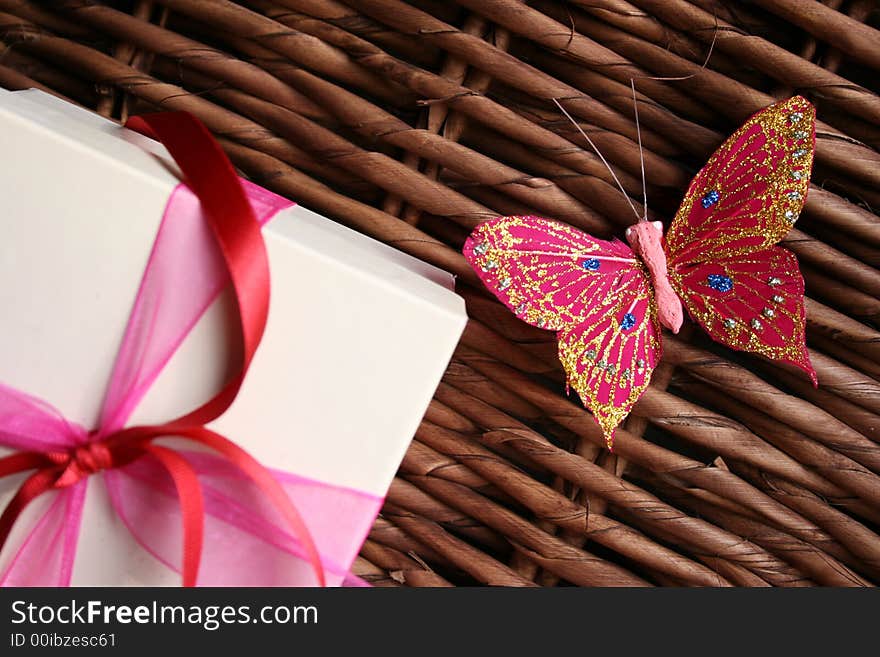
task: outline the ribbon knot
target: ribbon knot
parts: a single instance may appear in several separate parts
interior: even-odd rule
[[[104,441],[95,441],[79,446],[68,452],[62,453],[59,465],[63,468],[60,475],[56,481],[54,487],[61,488],[72,485],[85,478],[104,470],[114,467],[114,460],[113,453]]]

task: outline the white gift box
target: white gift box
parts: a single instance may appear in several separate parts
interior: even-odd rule
[[[383,497],[445,369],[466,322],[464,302],[454,293],[451,275],[298,206],[282,211],[263,230],[271,268],[272,299],[266,334],[234,406],[209,427],[229,436],[265,465]],[[89,428],[94,427],[129,313],[169,195],[179,182],[173,162],[161,146],[96,115],[38,91],[0,92],[0,139],[4,153],[0,169],[0,382],[51,403],[67,418]],[[224,380],[228,345],[233,336],[226,297],[221,297],[204,315],[139,406],[128,424],[161,423],[194,408],[217,391]],[[177,585],[180,577],[142,549],[114,513],[99,477],[91,477],[72,580],[73,585]],[[23,477],[0,478],[0,508],[6,505]],[[0,555],[0,573],[10,562],[9,545]],[[10,545],[29,522],[18,521]]]

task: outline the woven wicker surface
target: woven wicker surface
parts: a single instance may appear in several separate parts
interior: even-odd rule
[[[872,209],[880,207],[880,13],[874,0],[456,0],[170,0],[122,2],[0,0],[0,87],[42,87],[113,118],[160,108],[191,110],[213,130],[237,165],[257,182],[348,225],[456,274],[472,320],[355,565],[356,573],[378,585],[617,585],[870,586],[880,580],[880,221]],[[522,324],[484,291],[458,251],[471,227],[498,214],[531,213],[563,220],[601,236],[620,235],[632,211],[605,168],[554,104],[555,98],[579,121],[614,167],[634,203],[641,203],[640,161],[630,80],[635,79],[651,214],[668,223],[690,178],[724,138],[752,113],[775,100],[800,92],[817,104],[819,122],[813,185],[803,217],[782,243],[798,256],[807,285],[808,342],[821,385],[818,389],[790,370],[716,346],[697,330],[664,336],[664,361],[608,454],[592,417],[565,390],[552,334]]]

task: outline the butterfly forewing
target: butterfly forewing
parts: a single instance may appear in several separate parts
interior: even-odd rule
[[[815,131],[815,111],[811,104],[801,96],[771,106],[753,116],[719,148],[692,181],[666,237],[666,252],[671,264],[698,261],[716,261],[730,255],[749,253],[774,245],[788,233],[801,211],[807,194],[813,158]]]
[[[639,265],[630,248],[619,241],[611,242],[595,239],[567,225],[534,216],[512,216],[499,218],[485,222],[475,229],[464,245],[463,253],[484,284],[521,319],[540,328],[556,330],[579,323],[587,316],[593,304],[602,302],[614,295],[624,274]]]
[[[567,225],[533,216],[497,218],[480,225],[467,240],[463,253],[488,288],[523,320],[538,327],[558,331],[560,357],[570,386],[576,390],[585,404],[594,414],[610,446],[614,431],[647,386],[654,367],[660,356],[659,328],[650,282],[644,267],[625,243],[599,240]]]
[[[713,339],[729,347],[796,364],[816,380],[805,345],[804,285],[794,254],[774,246],[791,228],[805,202],[811,172],[815,134],[815,111],[805,99],[796,97],[759,111],[723,144],[694,179],[665,239],[670,281],[690,313]]]

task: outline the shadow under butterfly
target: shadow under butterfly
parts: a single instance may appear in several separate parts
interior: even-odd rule
[[[597,239],[569,225],[534,216],[510,216],[491,219],[474,229],[462,251],[484,284],[523,321],[558,334],[558,353],[570,387],[575,389],[602,429],[610,450],[616,429],[645,390],[662,355],[661,326],[677,333],[683,322],[683,308],[716,341],[731,348],[790,363],[804,370],[816,385],[818,381],[805,345],[804,282],[794,254],[775,245],[788,233],[803,208],[809,185],[815,141],[815,109],[805,98],[797,96],[768,107],[754,115],[717,150],[692,181],[665,238],[662,223],[648,221],[645,213],[626,232],[627,243]]]

